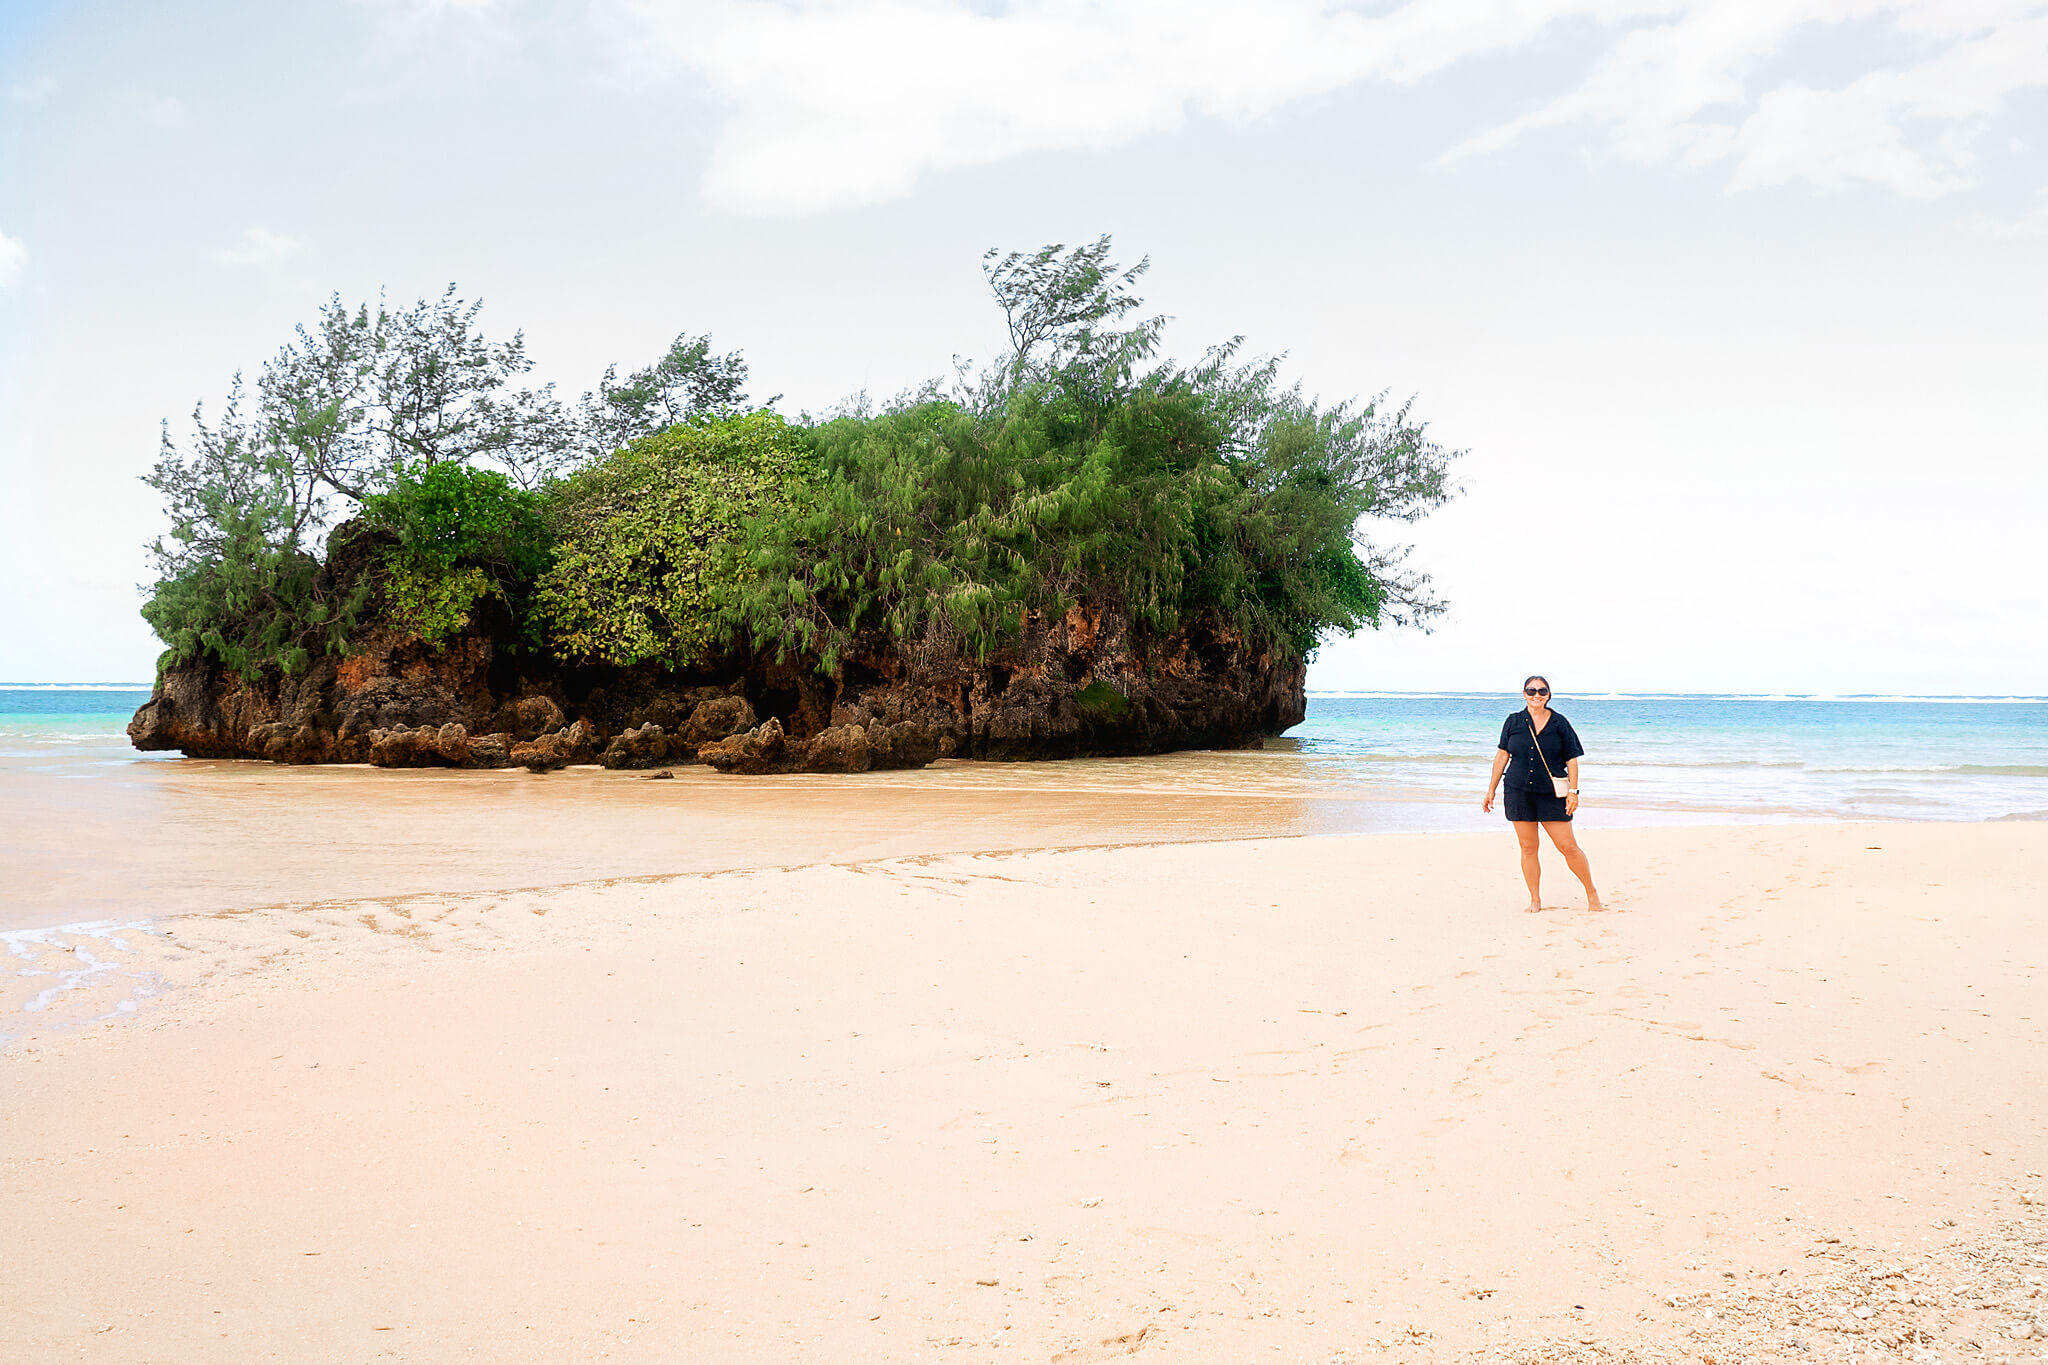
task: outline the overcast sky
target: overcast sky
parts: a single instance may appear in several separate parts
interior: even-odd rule
[[[1168,349],[1184,356],[1239,333],[1329,398],[1391,390],[1461,450],[1462,498],[1424,524],[1373,532],[1408,540],[1453,609],[1433,635],[1394,630],[1327,644],[1311,669],[1312,688],[1508,690],[1539,669],[1565,694],[1613,690],[2048,693],[2042,521],[2048,513],[2048,0],[1107,0],[726,0],[718,2],[459,0],[0,6],[0,681],[146,680],[158,647],[136,614],[155,497],[136,480],[154,461],[158,427],[253,370],[330,294],[405,302],[453,282],[484,301],[487,331],[524,330],[541,375],[578,394],[612,361],[643,365],[685,328],[748,355],[759,395],[815,410],[861,388],[885,395],[997,349],[1001,327],[977,269],[981,251],[1114,236],[1126,260],[1149,255],[1148,303],[1175,318]]]

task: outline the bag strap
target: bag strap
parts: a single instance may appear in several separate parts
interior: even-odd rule
[[[1540,760],[1545,768],[1546,774],[1554,783],[1556,780],[1555,773],[1550,769],[1540,744],[1540,733],[1534,725],[1533,716],[1528,716],[1528,722],[1532,737],[1532,742],[1535,746]]]

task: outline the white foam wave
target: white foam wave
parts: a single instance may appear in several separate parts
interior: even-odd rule
[[[125,990],[96,1020],[134,1012],[140,1001],[156,993],[157,982],[152,974],[136,970],[129,959],[131,935],[157,933],[150,920],[89,921],[57,926],[0,931],[0,943],[19,964],[14,974],[18,978],[45,978],[18,1006],[23,1013],[40,1014],[69,994],[104,984],[102,978],[132,977]]]
[[[1421,700],[1493,700],[1503,698],[1505,693],[1487,692],[1418,692],[1310,689],[1305,692],[1307,697],[1325,699]]]

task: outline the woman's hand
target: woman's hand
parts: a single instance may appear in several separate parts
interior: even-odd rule
[[[1490,814],[1495,802],[1495,789],[1490,787],[1486,792],[1482,801],[1482,811]]]
[[[1576,793],[1569,793],[1566,798],[1568,815],[1574,815],[1578,809],[1580,804],[1580,796]]]

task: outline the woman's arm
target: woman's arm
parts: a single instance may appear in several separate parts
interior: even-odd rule
[[[1482,802],[1482,810],[1488,813],[1492,810],[1497,787],[1510,756],[1505,749],[1497,749],[1493,763],[1487,789]]]
[[[1567,761],[1568,780],[1567,814],[1575,814],[1579,804],[1580,758],[1574,757]]]

